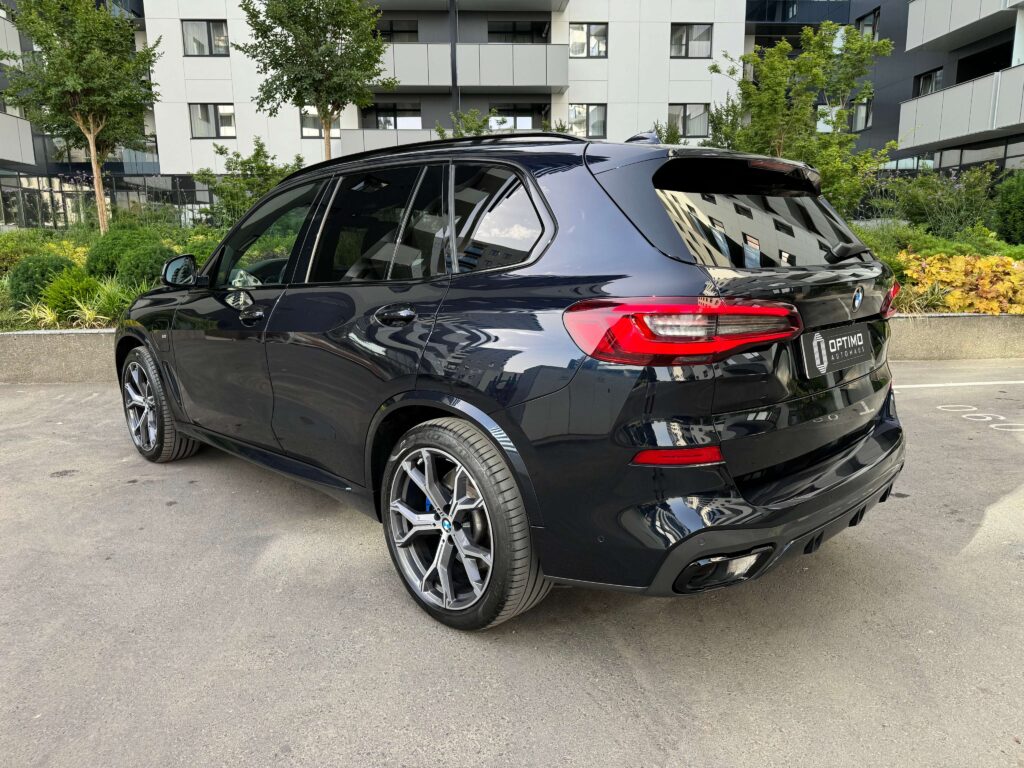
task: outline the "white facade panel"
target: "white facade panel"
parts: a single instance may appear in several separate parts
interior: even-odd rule
[[[456,55],[459,84],[465,96],[502,103],[551,102],[551,122],[567,121],[569,103],[607,104],[607,137],[619,141],[667,120],[669,103],[718,103],[736,88],[731,80],[707,72],[712,59],[672,59],[670,55],[671,23],[713,23],[713,56],[743,54],[746,4],[744,0],[568,0],[563,10],[551,12],[551,35],[547,44],[459,43]],[[146,5],[148,38],[162,37],[162,55],[153,72],[161,95],[153,114],[163,174],[185,174],[204,166],[216,167],[212,147],[219,142],[248,153],[258,136],[281,162],[299,153],[309,163],[323,158],[322,139],[301,137],[299,109],[287,104],[272,118],[254,106],[261,79],[255,64],[233,48],[227,57],[184,57],[181,19],[227,19],[232,44],[248,41],[250,33],[236,0],[153,0]],[[380,101],[428,101],[451,88],[450,44],[426,42],[390,44],[384,56],[385,75],[398,78],[400,92],[380,96]],[[335,153],[342,154],[432,138],[431,130],[380,131],[364,129],[359,109],[350,107],[342,114],[342,136],[331,143]],[[188,107],[189,103],[229,103],[235,105],[235,139],[192,139]],[[608,23],[608,58],[568,58],[569,25],[573,22]],[[435,118],[424,111],[424,126]]]

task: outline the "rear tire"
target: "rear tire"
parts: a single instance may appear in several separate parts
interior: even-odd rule
[[[544,577],[532,543],[527,515],[516,480],[498,448],[477,427],[459,418],[443,418],[421,424],[404,435],[392,451],[385,469],[381,491],[383,527],[390,555],[406,587],[419,606],[438,621],[460,630],[479,630],[494,626],[526,611],[541,602],[551,589],[551,582]]]
[[[140,454],[149,461],[162,463],[190,457],[198,451],[200,443],[183,435],[178,429],[170,407],[155,359],[146,347],[140,346],[131,350],[126,357],[121,372],[121,392],[126,420],[132,440]]]

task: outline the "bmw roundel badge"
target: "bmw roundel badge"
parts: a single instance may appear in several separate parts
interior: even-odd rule
[[[856,312],[861,306],[863,301],[864,295],[864,291],[862,287],[858,287],[855,292],[853,296],[853,308]]]

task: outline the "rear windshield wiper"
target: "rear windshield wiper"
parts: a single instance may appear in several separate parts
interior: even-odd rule
[[[841,243],[824,255],[824,259],[830,264],[836,264],[867,253],[871,254],[871,249],[862,243],[855,244],[849,243]]]

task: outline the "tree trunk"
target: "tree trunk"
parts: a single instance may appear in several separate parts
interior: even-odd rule
[[[101,235],[105,235],[109,230],[108,214],[104,192],[104,187],[101,172],[101,166],[97,155],[96,142],[96,132],[84,131],[88,141],[93,177],[93,183],[97,209],[98,222]]]
[[[329,160],[332,158],[331,137],[331,125],[333,120],[331,115],[327,115],[326,120],[323,112],[319,112],[318,115],[320,119],[322,132],[324,139],[324,144],[325,160]]]

